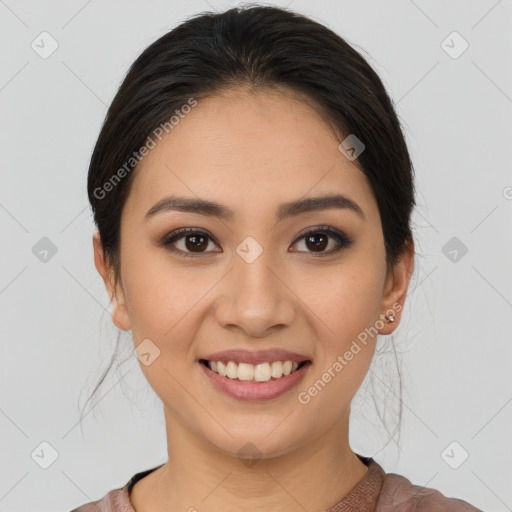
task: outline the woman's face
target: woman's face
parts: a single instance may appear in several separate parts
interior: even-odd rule
[[[346,429],[350,402],[369,368],[376,341],[372,327],[387,335],[393,327],[379,320],[399,298],[403,301],[409,275],[386,273],[384,241],[378,207],[364,174],[338,148],[339,142],[314,109],[289,91],[250,92],[239,90],[201,100],[142,161],[121,218],[121,278],[113,315],[117,327],[132,331],[143,372],[164,405],[166,418],[211,446],[232,455],[251,442],[262,458],[295,450],[333,429]],[[276,349],[289,351],[310,362],[300,370],[300,379],[285,376],[294,386],[275,397],[280,384],[252,382],[249,387],[261,386],[246,399],[234,396],[245,384],[214,374],[200,361],[215,353],[233,349],[255,352]],[[216,208],[206,208],[202,213],[161,208],[155,214],[147,214],[158,202],[170,197],[213,202],[232,215],[218,216]],[[285,205],[329,195],[347,197],[357,208],[337,206],[315,209]],[[181,228],[195,228],[165,245],[162,241]],[[264,361],[283,360],[281,355],[263,354]],[[268,369],[263,363],[256,372],[265,380]],[[227,382],[230,393],[217,388],[216,382]]]

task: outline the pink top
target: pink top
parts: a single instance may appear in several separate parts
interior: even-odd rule
[[[386,474],[380,465],[372,459],[358,455],[361,461],[369,467],[367,473],[353,489],[339,501],[325,512],[483,512],[464,501],[459,499],[446,497],[436,490],[414,485],[405,477],[392,473]],[[136,482],[162,466],[158,466],[136,474],[121,488],[110,491],[101,499],[78,507],[70,512],[136,512],[130,501],[130,492]]]

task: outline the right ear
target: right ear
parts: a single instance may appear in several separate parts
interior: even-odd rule
[[[120,282],[114,289],[114,277],[113,270],[108,267],[100,237],[99,231],[97,229],[93,235],[94,260],[96,268],[103,279],[106,289],[111,301],[112,307],[112,319],[115,325],[122,330],[129,330],[131,326],[123,290]]]

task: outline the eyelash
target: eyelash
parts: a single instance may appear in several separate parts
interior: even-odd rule
[[[165,236],[159,244],[170,252],[180,256],[196,258],[208,253],[207,252],[199,253],[192,253],[173,248],[171,244],[191,234],[201,235],[206,237],[218,245],[217,241],[207,232],[198,228],[182,228]],[[322,234],[330,236],[340,244],[337,248],[328,252],[319,253],[309,252],[315,257],[323,257],[335,254],[345,248],[348,248],[354,241],[344,233],[327,226],[320,226],[310,230],[303,234],[294,241],[292,245],[303,239],[315,234]]]

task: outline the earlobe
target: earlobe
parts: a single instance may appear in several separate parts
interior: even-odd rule
[[[131,326],[122,288],[118,283],[117,290],[114,284],[113,270],[108,267],[99,232],[97,229],[93,235],[94,262],[97,270],[100,274],[104,282],[110,301],[112,308],[112,320],[117,327],[122,330],[129,330]]]
[[[119,303],[115,296],[112,301],[112,319],[114,323],[119,329],[127,331],[130,330],[131,326],[129,317],[125,302]]]

